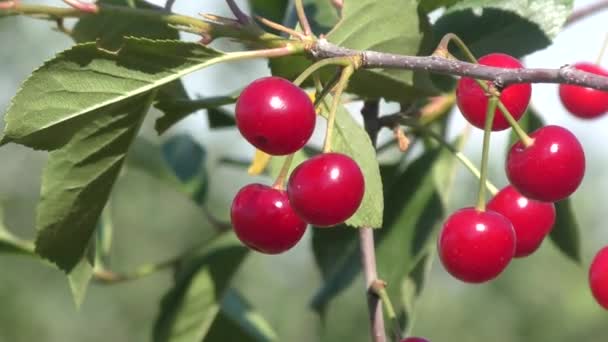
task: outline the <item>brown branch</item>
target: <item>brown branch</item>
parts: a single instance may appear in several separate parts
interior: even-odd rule
[[[372,342],[386,342],[384,319],[382,311],[382,303],[373,290],[372,285],[378,280],[373,229],[368,227],[364,227],[359,229],[361,260],[365,281],[369,312]],[[375,148],[378,131],[381,129],[379,122],[379,100],[365,101],[361,112],[363,116],[365,128]]]
[[[558,69],[525,68],[519,69],[510,69],[493,67],[476,64],[435,56],[410,56],[393,54],[374,51],[361,51],[344,48],[333,44],[324,39],[319,39],[310,51],[314,58],[320,59],[360,55],[362,59],[362,68],[400,69],[426,71],[441,74],[460,76],[466,76],[479,79],[492,81],[500,89],[510,84],[519,83],[562,83],[578,85],[608,91],[608,77],[593,74],[577,70],[569,65],[565,65]]]
[[[602,0],[589,5],[573,11],[565,23],[564,26],[570,25],[578,21],[591,15],[597,14],[600,11],[608,9],[608,0]]]

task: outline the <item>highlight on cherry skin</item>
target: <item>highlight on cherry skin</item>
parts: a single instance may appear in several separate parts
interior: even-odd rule
[[[597,253],[592,262],[589,271],[589,283],[592,294],[599,305],[608,311],[608,246],[606,246]]]
[[[430,342],[430,340],[424,338],[418,337],[408,337],[406,338],[401,340],[400,342]]]
[[[259,149],[271,155],[284,155],[294,153],[305,145],[310,138],[314,130],[316,120],[316,116],[313,103],[305,91],[285,79],[273,76],[258,79],[249,84],[241,93],[236,103],[235,116],[237,126],[240,132],[247,141]]]
[[[567,110],[576,117],[584,119],[591,119],[600,117],[608,112],[608,92],[585,87],[566,84],[559,84],[559,96],[562,103]],[[608,76],[608,70],[605,69],[595,64],[587,62],[581,62],[571,65],[576,69],[603,76]]]
[[[533,200],[548,202],[555,202],[566,198],[576,191],[583,179],[585,172],[585,156],[583,148],[577,138],[567,129],[559,126],[549,125],[538,129],[529,135],[533,140],[532,145],[527,147],[520,141],[516,142],[509,150],[506,162],[506,173],[510,183],[523,195]]]
[[[477,128],[484,129],[485,121],[489,99],[485,91],[478,85],[474,79],[466,77],[461,77],[457,83],[456,94],[457,104],[461,112],[467,121]],[[523,83],[519,84],[512,84],[500,90],[500,99],[515,120],[519,120],[526,111],[530,101],[532,89],[530,83]],[[520,61],[508,55],[500,53],[491,53],[478,59],[479,64],[498,67],[509,68],[524,68]],[[497,131],[504,130],[510,127],[502,112],[497,107],[492,126],[492,131]]]
[[[475,208],[469,207],[458,210],[448,217],[440,233],[438,240],[438,249],[440,260],[446,270],[454,277],[464,282],[473,283],[482,283],[496,278],[508,265],[514,256],[516,247],[515,233],[511,222],[503,215],[490,210],[480,211]]]
[[[287,194],[294,209],[303,220],[318,227],[327,227],[342,223],[352,216],[358,209],[364,196],[365,186],[363,174],[356,162],[346,155],[339,153],[324,153],[306,160],[295,168],[290,177],[287,184]]]
[[[545,238],[551,231],[555,222],[555,207],[553,203],[545,202],[541,202],[529,199],[522,195],[512,186],[508,185],[499,191],[487,204],[487,208],[503,215],[512,223],[516,238],[516,248],[514,257],[524,257],[529,255],[536,251],[540,246]]]
[[[247,246],[262,253],[271,254],[278,254],[288,250],[298,243],[305,232],[307,224],[297,215],[290,205],[286,192],[261,184],[249,184],[242,188],[234,198],[231,208],[231,221],[237,237]]]

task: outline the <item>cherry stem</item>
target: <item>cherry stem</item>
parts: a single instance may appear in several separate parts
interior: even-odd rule
[[[387,291],[385,282],[377,279],[372,283],[371,288],[374,294],[378,296],[382,302],[385,308],[386,313],[388,317],[392,322],[394,331],[395,339],[398,340],[401,338],[401,327],[397,316]]]
[[[604,40],[595,64],[600,65],[601,63],[605,52],[608,47],[608,33],[606,33]]]
[[[522,142],[525,147],[529,147],[533,144],[533,140],[521,127],[518,123],[513,117],[508,110],[504,104],[499,100],[497,104],[504,117],[509,123],[515,132]]]
[[[297,38],[301,39],[305,38],[303,34],[295,30],[260,16],[255,16],[258,21],[264,25],[275,30],[286,33]]]
[[[303,82],[315,72],[320,69],[328,65],[336,65],[345,67],[351,65],[353,62],[350,57],[335,57],[333,58],[329,58],[321,60],[313,64],[303,71],[293,82],[296,86],[300,86]]]
[[[338,107],[340,103],[341,96],[345,88],[347,87],[349,79],[354,72],[354,65],[349,65],[343,68],[340,78],[336,86],[336,90],[333,99],[332,105],[328,115],[327,129],[324,143],[323,148],[323,152],[326,153],[331,151],[331,143],[335,121],[336,114]]]
[[[305,36],[311,36],[312,34],[312,30],[305,12],[302,0],[295,0],[295,6],[298,18],[300,25],[302,28]]]
[[[485,193],[488,168],[488,164],[490,145],[490,137],[492,133],[492,127],[496,109],[497,103],[500,100],[495,96],[491,96],[489,99],[486,115],[483,140],[482,155],[479,189],[478,196],[478,200],[476,208],[479,211],[485,211],[486,204]]]
[[[457,148],[448,142],[441,136],[435,132],[431,129],[424,125],[419,124],[414,121],[403,121],[402,119],[402,123],[419,131],[423,134],[432,138],[436,141],[443,147],[450,151],[459,162],[473,175],[480,181],[481,175],[479,169],[475,165],[468,157]],[[485,184],[488,191],[494,196],[498,191],[497,187],[486,178]]]
[[[287,179],[291,165],[295,155],[295,153],[292,153],[286,157],[284,161],[278,176],[277,177],[272,187],[278,190],[284,190],[285,186],[284,185]]]
[[[446,58],[453,57],[449,53],[449,43],[453,41],[465,56],[467,60],[468,60],[472,63],[478,63],[477,60],[470,50],[466,45],[463,40],[456,35],[452,33],[447,33],[449,34],[444,35],[433,54],[439,56]]]

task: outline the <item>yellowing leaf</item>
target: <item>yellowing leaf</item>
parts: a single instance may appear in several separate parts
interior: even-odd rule
[[[267,166],[271,158],[271,156],[262,151],[258,149],[256,149],[254,157],[251,164],[248,169],[248,174],[253,175],[258,175],[262,173]]]

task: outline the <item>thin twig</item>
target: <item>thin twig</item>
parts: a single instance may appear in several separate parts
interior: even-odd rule
[[[349,56],[360,56],[362,60],[361,68],[405,69],[410,70],[421,70],[441,74],[460,76],[466,76],[477,79],[493,81],[494,85],[499,89],[515,83],[561,83],[577,85],[608,91],[608,77],[593,74],[578,70],[571,66],[566,65],[558,69],[527,68],[513,69],[501,68],[469,63],[437,56],[410,56],[393,54],[374,51],[362,51],[344,48],[333,44],[325,39],[319,39],[310,51],[315,58],[320,59]]]
[[[374,235],[373,229],[368,227],[364,227],[359,229],[361,260],[365,281],[366,291],[368,302],[372,342],[385,342],[386,338],[384,320],[382,309],[382,304],[379,298],[374,292],[372,287],[378,278],[376,262]],[[364,102],[361,112],[363,116],[365,128],[371,140],[374,147],[376,147],[377,134],[380,128],[379,119],[379,104],[378,100]]]
[[[298,18],[300,25],[301,26],[305,36],[311,36],[312,34],[312,30],[310,24],[306,15],[302,0],[295,0],[295,6]]]
[[[240,24],[245,25],[249,24],[250,20],[249,16],[242,11],[235,2],[234,0],[226,0],[226,2],[234,16],[235,16]]]
[[[567,20],[564,26],[568,26],[578,21],[591,15],[597,14],[599,12],[603,10],[608,9],[608,0],[602,0],[592,4],[573,11]]]

